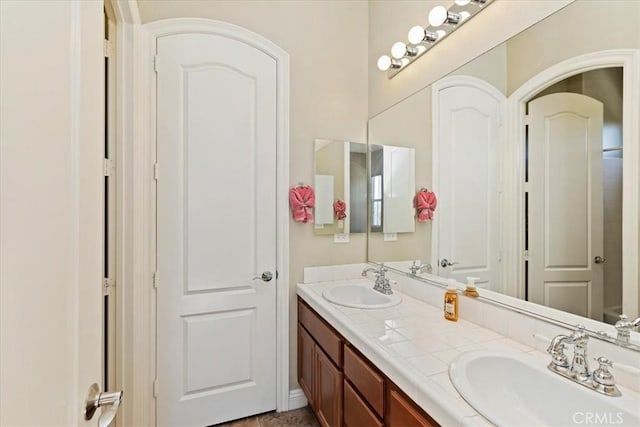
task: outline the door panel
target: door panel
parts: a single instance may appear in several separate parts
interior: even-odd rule
[[[209,425],[275,409],[275,390],[276,214],[276,131],[276,64],[272,58],[255,48],[233,39],[203,34],[181,34],[159,38],[157,50],[157,155],[160,174],[157,184],[158,222],[157,260],[160,283],[158,291],[158,424],[163,425]],[[267,282],[253,278],[265,271],[271,271],[275,278]]]
[[[599,101],[583,95],[571,93],[557,93],[538,98],[529,103],[529,208],[528,212],[529,234],[529,265],[528,300],[600,320],[602,313],[602,264],[594,264],[594,257],[603,255],[603,201],[602,142],[603,106]]]
[[[437,275],[454,278],[461,283],[468,276],[479,277],[478,286],[496,290],[499,267],[499,242],[500,234],[498,172],[498,147],[501,136],[501,115],[505,98],[495,90],[491,91],[483,86],[478,87],[472,79],[467,83],[445,88],[438,92],[437,116],[439,169],[438,178],[438,224]],[[444,258],[455,265],[443,267],[439,264]]]
[[[82,426],[97,425],[100,409],[90,422],[84,421],[83,404],[91,383],[102,384],[102,304],[103,206],[104,194],[102,162],[104,143],[104,112],[103,2],[50,1],[0,2],[0,237],[0,426]]]

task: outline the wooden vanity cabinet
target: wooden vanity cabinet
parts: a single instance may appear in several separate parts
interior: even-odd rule
[[[298,381],[322,427],[342,427],[343,413],[342,337],[303,302],[299,299],[298,308]]]
[[[385,376],[300,298],[298,300],[298,381],[322,427],[415,427],[438,426],[430,417]]]

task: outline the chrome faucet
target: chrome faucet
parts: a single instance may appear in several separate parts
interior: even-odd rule
[[[628,320],[627,316],[623,314],[619,316],[620,320],[614,324],[617,332],[617,339],[626,343],[630,343],[630,335],[631,331],[636,330],[640,328],[640,317],[634,320]]]
[[[619,397],[620,393],[615,384],[613,376],[607,369],[614,365],[608,359],[601,357],[595,359],[599,364],[599,368],[592,373],[589,370],[587,356],[588,336],[584,329],[584,326],[578,326],[578,329],[570,335],[559,335],[553,338],[546,351],[552,356],[552,360],[547,367],[552,371],[577,383],[606,395]],[[573,356],[570,364],[568,358],[564,351],[567,345],[573,345]]]
[[[364,277],[369,277],[366,275],[370,272],[374,272],[376,276],[375,283],[373,289],[386,295],[390,295],[393,294],[389,280],[386,276],[386,272],[388,271],[384,266],[384,264],[381,264],[379,269],[375,269],[374,267],[368,267],[363,270],[361,275]]]
[[[431,274],[432,272],[432,268],[431,264],[425,263],[423,263],[419,265],[416,264],[418,263],[414,260],[412,264],[409,268],[410,271],[412,275],[416,275],[424,270],[426,270],[427,273]]]

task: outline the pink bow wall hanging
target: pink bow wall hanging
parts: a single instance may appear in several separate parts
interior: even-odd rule
[[[335,217],[339,220],[341,220],[347,217],[346,212],[346,203],[343,201],[338,199],[333,203],[334,213]]]
[[[426,189],[422,188],[416,194],[414,198],[414,206],[416,210],[416,217],[419,222],[425,222],[432,219],[437,205],[437,199],[435,193],[431,192]]]
[[[315,193],[312,187],[304,185],[300,185],[290,189],[289,194],[290,207],[294,221],[304,223],[313,222],[313,209],[315,205]]]

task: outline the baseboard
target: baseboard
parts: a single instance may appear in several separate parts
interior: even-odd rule
[[[294,410],[300,408],[305,407],[308,403],[307,399],[302,389],[298,388],[290,390],[289,395],[289,410]]]

